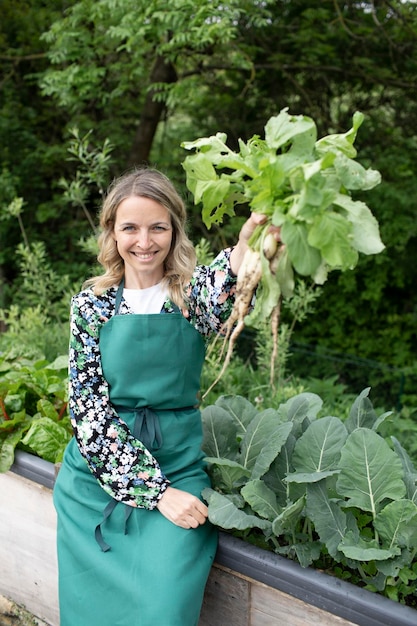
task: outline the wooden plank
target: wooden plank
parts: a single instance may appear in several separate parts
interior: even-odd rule
[[[250,596],[250,583],[246,580],[240,577],[234,575],[229,571],[215,565],[212,569],[206,587],[202,610],[199,623],[199,626],[250,626],[249,618],[250,612],[249,602]]]
[[[58,581],[56,547],[56,515],[52,500],[51,490],[11,472],[0,473],[0,594],[12,600],[52,626],[59,626],[58,598]]]
[[[355,626],[353,623],[342,618],[329,613],[293,597],[278,590],[273,589],[261,583],[253,582],[251,586],[251,597],[250,626],[272,626],[277,625],[284,626]]]

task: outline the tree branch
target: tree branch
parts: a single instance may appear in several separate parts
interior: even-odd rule
[[[21,56],[16,56],[4,55],[0,54],[0,61],[10,61],[15,63],[19,63],[25,61],[29,61],[41,59],[48,57],[46,53],[36,53],[34,54],[27,55]]]

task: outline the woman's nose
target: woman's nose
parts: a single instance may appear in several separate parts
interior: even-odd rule
[[[136,245],[142,249],[145,250],[149,248],[151,244],[151,239],[149,234],[148,231],[140,231],[138,234]]]

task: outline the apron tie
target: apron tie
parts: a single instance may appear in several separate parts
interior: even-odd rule
[[[150,451],[159,449],[162,445],[163,441],[160,427],[159,418],[156,412],[149,407],[143,407],[135,409],[135,420],[133,430],[133,436],[143,443],[144,446]]]
[[[115,508],[120,502],[114,499],[112,499],[106,506],[103,512],[103,518],[101,522],[96,526],[95,533],[95,538],[102,551],[106,552],[110,550],[111,546],[105,542],[103,536],[101,527],[106,521],[108,519]],[[127,527],[127,523],[133,510],[132,506],[125,505],[124,535],[128,535]]]

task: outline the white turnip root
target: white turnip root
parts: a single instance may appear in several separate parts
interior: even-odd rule
[[[262,276],[262,270],[260,253],[250,248],[248,248],[245,254],[237,276],[235,301],[231,315],[223,326],[224,339],[222,353],[226,344],[228,344],[225,358],[220,372],[216,379],[204,394],[203,400],[223,375],[231,359],[236,342],[245,325],[245,318],[249,312],[252,300],[257,286]]]
[[[278,353],[278,333],[280,317],[281,309],[281,297],[278,302],[274,308],[271,314],[271,330],[273,342],[273,346],[271,354],[270,363],[270,386],[274,389],[275,368],[275,364]]]
[[[263,253],[266,259],[271,260],[276,256],[278,247],[278,243],[274,235],[269,231],[264,237],[262,249],[263,249]]]

